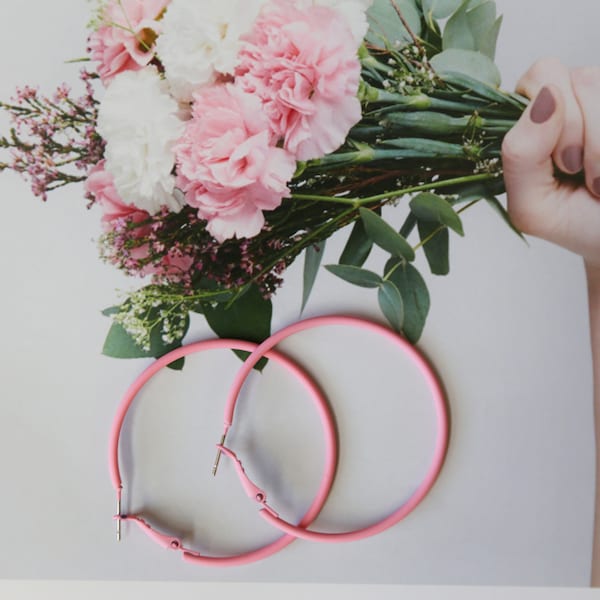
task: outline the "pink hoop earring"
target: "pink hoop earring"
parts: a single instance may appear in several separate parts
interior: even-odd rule
[[[304,524],[294,525],[280,518],[274,510],[264,503],[259,513],[266,521],[286,534],[309,540],[323,542],[333,542],[356,541],[379,533],[393,526],[414,510],[427,494],[435,482],[445,459],[448,441],[448,417],[447,408],[441,384],[430,365],[414,346],[386,327],[355,317],[335,315],[312,318],[296,323],[281,330],[260,344],[242,365],[230,390],[224,420],[224,431],[221,443],[217,445],[218,449],[232,459],[241,477],[244,472],[236,456],[223,446],[224,440],[232,420],[236,400],[245,378],[259,359],[279,342],[295,333],[308,329],[330,325],[350,325],[369,330],[382,335],[396,344],[408,355],[423,375],[432,394],[436,411],[437,435],[433,458],[425,477],[411,497],[397,509],[385,518],[374,524],[354,531],[334,533],[311,531]],[[242,484],[247,485],[242,477]]]
[[[194,550],[184,547],[180,539],[157,531],[139,515],[131,515],[121,514],[122,496],[123,487],[119,465],[119,442],[122,428],[127,412],[136,396],[146,383],[160,370],[175,360],[191,354],[207,350],[224,348],[250,352],[259,360],[264,356],[281,364],[299,379],[308,390],[316,405],[324,431],[326,451],[325,467],[316,497],[299,523],[301,527],[308,526],[317,517],[325,502],[333,483],[337,461],[337,441],[333,417],[329,406],[322,392],[308,374],[287,357],[276,351],[265,350],[258,357],[257,344],[241,340],[215,339],[190,344],[176,349],[157,360],[138,376],[126,392],[119,406],[111,429],[109,445],[109,467],[111,480],[117,496],[117,539],[121,538],[121,521],[133,521],[152,539],[164,548],[181,551],[183,560],[210,566],[234,566],[246,564],[263,559],[281,550],[294,541],[297,537],[285,534],[273,542],[255,550],[232,556],[205,556]],[[250,482],[232,451],[227,449],[228,454],[237,461],[239,475],[247,493],[268,510],[265,492]],[[249,369],[243,377],[236,377],[237,391],[235,397],[229,396],[232,416],[238,395],[247,376],[252,369]]]

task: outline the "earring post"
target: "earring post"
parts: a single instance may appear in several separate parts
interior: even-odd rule
[[[222,453],[222,449],[218,448],[212,468],[212,476],[216,476],[220,460]],[[225,442],[226,437],[226,433],[224,433],[221,437],[220,441],[218,445],[219,446],[223,446]]]
[[[120,519],[121,513],[121,500],[119,497],[117,500],[117,509],[116,530],[116,537],[117,541],[121,541],[121,517]]]

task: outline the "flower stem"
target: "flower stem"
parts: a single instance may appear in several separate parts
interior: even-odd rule
[[[363,198],[338,197],[307,194],[293,194],[292,198],[298,200],[319,201],[346,204],[358,208],[365,205],[395,198],[411,193],[475,182],[487,181],[497,178],[499,174],[493,173],[482,173],[476,174],[411,186],[397,190]]]
[[[413,251],[415,252],[426,244],[435,237],[439,233],[448,227],[441,224],[437,228],[413,247]],[[397,268],[405,263],[405,259],[399,259],[388,272],[384,274],[383,279],[385,281],[389,280],[389,279],[397,269]],[[477,198],[456,211],[458,215],[472,206],[480,202],[481,198]]]

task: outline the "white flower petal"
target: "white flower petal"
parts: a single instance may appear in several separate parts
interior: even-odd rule
[[[165,68],[165,73],[173,94],[178,100],[190,102],[194,92],[204,85],[214,82],[218,74],[232,74],[237,64],[237,58],[241,43],[240,38],[250,30],[265,0],[220,0],[216,2],[205,0],[172,0],[161,22],[162,31],[156,42],[158,56]]]
[[[183,133],[184,123],[176,116],[180,106],[166,91],[167,86],[154,67],[147,67],[141,70],[125,72],[117,75],[109,86],[100,106],[97,130],[106,142],[106,170],[113,175],[116,188],[123,202],[155,214],[164,206],[173,211],[178,211],[183,204],[174,197],[174,179],[172,172],[175,163],[174,144]]]

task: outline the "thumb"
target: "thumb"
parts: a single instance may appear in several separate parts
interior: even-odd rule
[[[563,128],[565,115],[565,103],[559,88],[553,85],[547,85],[541,89],[513,128],[506,134],[502,146],[503,169],[508,201],[508,211],[516,226],[525,232],[544,237],[547,230],[552,227],[551,217],[554,213],[552,203],[557,202],[556,195],[557,183],[554,177],[554,165],[552,159],[552,154],[559,140]]]

